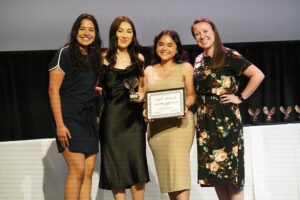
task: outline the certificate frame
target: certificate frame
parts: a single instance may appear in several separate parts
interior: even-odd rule
[[[173,117],[184,116],[185,114],[185,92],[186,94],[184,86],[179,88],[174,88],[162,90],[158,90],[148,91],[146,93],[146,118],[149,119],[154,119],[169,118]]]

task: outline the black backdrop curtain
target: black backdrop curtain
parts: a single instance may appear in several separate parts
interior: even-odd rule
[[[2,52],[0,54],[0,141],[20,140],[55,137],[51,127],[51,113],[48,95],[48,75],[47,66],[57,50],[49,50],[47,51]],[[255,125],[294,122],[299,122],[300,113],[296,112],[295,105],[300,106],[299,82],[300,68],[300,41],[284,41],[280,42],[231,43],[225,44],[227,47],[235,49],[263,71],[266,77],[262,84],[255,93],[240,106],[244,125]],[[195,45],[185,45],[184,48],[189,54],[189,61],[193,64],[195,58],[202,50]],[[146,65],[150,64],[150,48],[144,46],[141,50],[146,60]],[[275,113],[271,116],[271,120],[267,120],[266,115],[262,112],[263,107],[267,107],[269,111],[274,106]],[[241,77],[240,91],[244,88],[247,81],[247,77]],[[285,116],[280,110],[281,105],[287,112],[289,105],[291,112]],[[256,119],[249,114],[249,109],[256,111]]]
[[[1,141],[31,139],[53,137],[53,133],[51,131],[50,106],[48,96],[48,76],[47,65],[54,55],[55,51],[33,51],[31,52],[1,52],[0,55],[0,132],[1,130],[0,139]]]

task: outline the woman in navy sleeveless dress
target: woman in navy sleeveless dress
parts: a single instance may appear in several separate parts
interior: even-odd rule
[[[76,20],[71,31],[70,40],[66,46],[58,51],[49,65],[50,76],[49,91],[50,101],[55,122],[56,139],[59,152],[63,154],[65,160],[68,166],[68,177],[65,186],[65,199],[90,199],[92,175],[93,174],[96,157],[99,150],[99,144],[96,120],[95,93],[94,89],[100,69],[102,61],[101,56],[101,42],[99,34],[99,29],[96,20],[92,15],[86,14],[82,14]]]

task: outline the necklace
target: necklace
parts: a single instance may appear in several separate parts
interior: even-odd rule
[[[118,54],[117,52],[116,57],[116,61],[115,68],[124,69],[130,65],[131,64],[131,60],[129,54],[125,53],[127,54]]]

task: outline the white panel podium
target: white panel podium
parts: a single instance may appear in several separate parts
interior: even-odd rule
[[[245,186],[245,200],[300,200],[300,124],[282,124],[276,125],[256,126],[244,127],[245,139],[245,171],[246,175]],[[57,153],[56,143],[54,139],[40,139],[35,140],[0,142],[0,200],[58,200],[63,199],[64,184],[67,176],[67,167],[61,155]],[[201,188],[197,183],[197,153],[195,140],[191,150],[191,176],[192,186],[190,200],[218,200],[213,188]],[[150,177],[151,181],[146,185],[145,200],[168,200],[167,194],[161,194],[159,189],[154,162],[150,148],[147,145],[147,154]],[[100,163],[98,154],[95,170],[93,177],[92,200],[112,200],[113,198],[111,191],[98,189]],[[128,199],[132,200],[129,189],[127,192]]]

